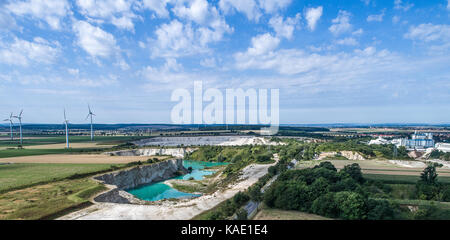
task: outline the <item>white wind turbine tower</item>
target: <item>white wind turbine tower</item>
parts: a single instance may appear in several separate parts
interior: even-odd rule
[[[68,126],[69,120],[66,119],[66,113],[64,108],[64,122],[65,126],[66,140],[66,148],[69,149],[69,139],[68,130]]]
[[[93,125],[93,120],[92,116],[96,116],[91,110],[89,104],[88,107],[89,112],[86,118],[86,120],[90,117],[91,130],[90,131],[91,136],[91,140],[92,142],[94,138]]]
[[[18,119],[19,120],[20,136],[20,145],[24,144],[23,143],[22,128],[22,118],[23,108],[18,116],[13,116],[13,117]]]
[[[13,118],[13,113],[11,112],[9,119],[5,119],[4,121],[9,121],[10,123],[10,136],[12,142],[13,140],[13,128],[12,130],[13,124],[12,120]]]

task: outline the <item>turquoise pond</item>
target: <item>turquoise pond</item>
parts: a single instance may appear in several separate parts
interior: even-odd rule
[[[140,199],[150,201],[156,201],[164,199],[175,198],[197,197],[201,195],[195,194],[182,192],[172,188],[162,182],[155,183],[141,186],[137,188],[125,190]],[[184,167],[187,168],[192,167],[193,171],[188,174],[173,178],[174,179],[179,179],[188,180],[192,177],[196,180],[202,180],[204,176],[213,174],[215,171],[208,170],[204,170],[205,167],[211,167],[225,165],[228,163],[206,162],[194,161],[188,160],[184,160],[183,163]]]

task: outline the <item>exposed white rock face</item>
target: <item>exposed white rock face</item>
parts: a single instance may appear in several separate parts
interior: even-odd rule
[[[104,153],[106,154],[114,156],[147,156],[166,155],[173,156],[178,158],[182,158],[186,155],[185,154],[193,152],[193,151],[197,149],[191,148],[147,148],[145,149],[141,149],[127,150],[111,152]]]
[[[333,157],[338,154],[350,160],[366,160],[362,155],[357,152],[349,151],[342,151],[338,152],[323,152],[319,155],[318,160],[320,160],[324,159],[328,157]]]
[[[140,166],[125,170],[108,173],[93,178],[100,181],[110,186],[111,190],[105,193],[100,194],[94,198],[94,201],[99,202],[127,203],[134,204],[144,204],[145,201],[138,199],[124,190],[125,189],[135,188],[140,185],[163,181],[169,179],[178,175],[187,173],[187,170],[184,168],[182,159],[173,159],[149,165]]]
[[[125,189],[134,188],[140,185],[149,183],[162,181],[176,176],[177,172],[184,173],[187,171],[183,166],[182,159],[172,159],[166,161],[149,165],[140,166],[133,168],[125,170],[104,174],[100,176],[94,178],[107,184],[116,186],[120,189]]]
[[[139,146],[191,146],[216,145],[227,146],[231,146],[254,145],[277,145],[281,143],[279,143],[270,141],[268,138],[261,137],[247,136],[197,136],[193,137],[158,137],[140,140],[133,143]]]

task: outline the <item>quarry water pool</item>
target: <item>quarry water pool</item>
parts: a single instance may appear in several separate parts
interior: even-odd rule
[[[164,199],[175,198],[197,197],[201,195],[195,194],[182,192],[177,190],[162,182],[157,182],[159,183],[154,183],[127,190],[126,191],[140,199],[148,201],[156,201]],[[229,163],[206,162],[187,160],[183,160],[183,165],[186,169],[192,166],[192,172],[184,175],[173,178],[171,179],[179,179],[188,180],[193,177],[196,180],[202,180],[204,176],[211,175],[216,171],[209,170],[205,170],[206,167],[211,167],[225,165]]]

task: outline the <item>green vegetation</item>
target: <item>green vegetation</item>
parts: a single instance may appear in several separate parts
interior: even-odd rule
[[[44,183],[52,182],[71,177],[71,178],[80,177],[86,175],[90,175],[101,172],[114,170],[123,165],[103,164],[50,164],[28,163],[19,163],[13,164],[0,165],[0,193],[4,192]]]
[[[223,172],[225,179],[221,183],[221,185],[227,185],[233,181],[237,178],[241,170],[246,166],[252,163],[273,163],[272,156],[272,152],[268,150],[268,146],[247,146],[235,147],[213,146],[203,146],[187,156],[186,155],[186,159],[201,161],[218,162],[228,162],[232,164],[227,165]]]
[[[328,217],[353,220],[358,219],[392,219],[394,214],[392,207],[388,201],[384,200],[377,200],[368,197],[373,193],[383,192],[379,185],[367,181],[362,177],[362,173],[358,164],[354,164],[346,166],[341,171],[337,172],[336,168],[329,162],[322,162],[317,167],[307,169],[286,171],[279,176],[277,180],[264,195],[264,203],[269,207],[287,210],[294,210],[316,214]]]
[[[52,144],[65,143],[65,136],[59,136],[37,135],[33,135],[33,138],[24,138],[22,146],[31,146],[48,144]],[[126,142],[138,140],[145,137],[129,136],[95,136],[94,142],[101,144],[107,144],[114,145]],[[70,136],[70,142],[73,143],[91,142],[90,136]],[[18,140],[16,136],[15,141],[5,140],[0,140],[0,146],[14,146],[14,147],[18,145]]]
[[[420,178],[415,176],[396,176],[397,178],[387,175],[363,175],[358,164],[348,165],[338,172],[330,162],[322,162],[317,166],[305,169],[284,171],[263,195],[265,205],[271,208],[286,210],[294,210],[308,213],[312,213],[327,217],[354,220],[367,219],[371,220],[384,219],[450,219],[450,202],[450,189],[450,185],[438,182],[439,178],[437,176],[435,167],[431,165],[424,170]]]
[[[91,148],[78,149],[74,149],[70,148],[71,149],[10,149],[0,150],[0,158],[7,158],[11,157],[28,156],[45,155],[50,154],[68,154],[79,153],[96,152],[100,152],[105,151],[105,149]]]
[[[332,141],[321,143],[310,143],[300,142],[293,140],[285,140],[283,141],[288,144],[281,147],[279,145],[278,147],[282,156],[290,159],[305,160],[312,160],[319,154],[323,152],[329,152],[352,151],[357,152],[368,158],[402,159],[410,159],[405,148],[403,147],[398,148],[396,153],[394,145],[368,145],[361,140]],[[338,160],[340,159],[344,160],[345,158],[339,155],[332,159]]]
[[[19,190],[11,191],[0,194],[0,220],[11,219],[52,219],[61,216],[69,211],[86,206],[90,204],[89,199],[93,195],[106,189],[104,186],[90,179],[84,178],[85,179],[66,180],[45,184]]]
[[[442,184],[438,181],[438,176],[436,170],[436,166],[430,165],[424,169],[421,175],[419,180],[416,185],[416,190],[417,198],[423,200],[432,200],[439,201],[450,202],[450,186]]]
[[[245,192],[239,192],[231,199],[226,200],[215,207],[198,215],[193,218],[195,220],[222,220],[231,218],[236,212],[238,218],[245,219],[243,216],[242,206],[250,200],[257,202],[261,201],[263,196],[261,192],[262,187],[266,185],[270,179],[271,179],[276,175],[282,172],[286,171],[287,164],[285,160],[280,159],[276,165],[269,167],[268,172],[263,177],[259,178],[257,182],[253,185]]]
[[[219,220],[230,219],[231,216],[235,213],[250,199],[248,195],[246,193],[238,192],[234,197],[223,202],[218,205],[212,209],[208,211],[206,211],[200,214],[193,218],[195,220]]]
[[[439,159],[447,161],[450,161],[450,152],[446,153],[443,152],[438,150],[434,150],[433,153],[432,151],[429,158],[434,159]]]

